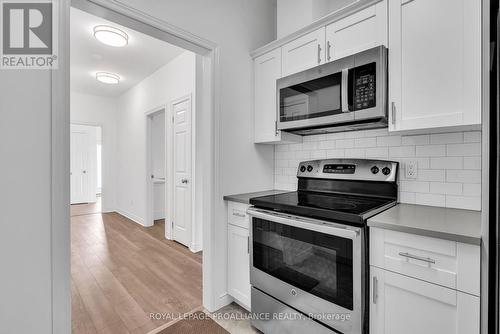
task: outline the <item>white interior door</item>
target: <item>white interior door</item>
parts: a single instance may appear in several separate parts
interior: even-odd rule
[[[173,163],[174,185],[173,208],[172,237],[175,240],[189,247],[191,246],[192,212],[192,123],[191,96],[173,102],[171,108],[173,119]]]
[[[70,148],[71,152],[70,159],[71,169],[70,173],[71,191],[71,204],[96,202],[96,180],[97,166],[96,155],[97,145],[95,128],[87,126],[75,125],[71,125]]]

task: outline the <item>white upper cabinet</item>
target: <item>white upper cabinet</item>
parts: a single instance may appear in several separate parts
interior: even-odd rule
[[[461,0],[390,0],[389,5],[389,92],[390,123],[389,129],[393,131],[412,130],[458,126],[477,125],[481,123],[481,59],[481,1]]]
[[[287,76],[325,63],[325,28],[321,28],[308,34],[298,38],[286,44],[282,48],[282,76]]]
[[[387,7],[387,1],[385,0],[378,3],[331,24],[326,27],[326,61],[331,61],[363,51],[379,45],[387,45],[388,32]]]
[[[285,133],[281,131],[277,131],[276,125],[277,109],[277,101],[276,80],[281,77],[281,66],[282,62],[281,55],[281,47],[254,59],[254,124],[254,129],[255,143],[274,143],[301,142],[301,137],[293,134]]]

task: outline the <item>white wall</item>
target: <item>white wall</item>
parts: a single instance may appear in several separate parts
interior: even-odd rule
[[[37,70],[0,70],[0,154],[2,162],[0,177],[0,225],[2,229],[0,236],[0,262],[2,267],[0,278],[0,333],[28,333],[51,334],[51,303],[51,188],[51,109],[50,72]]]
[[[436,134],[410,135],[389,134],[386,129],[317,135],[304,137],[304,142],[300,144],[282,145],[276,146],[275,163],[275,188],[296,190],[297,182],[296,175],[299,162],[308,160],[330,158],[369,158],[400,161],[399,186],[399,201],[406,203],[477,210],[481,210],[481,132],[474,131]],[[410,179],[405,177],[405,163],[412,160],[418,162],[417,179]]]
[[[117,210],[121,213],[141,224],[145,224],[146,212],[146,185],[145,181],[148,173],[146,169],[146,117],[145,113],[163,105],[167,105],[173,100],[189,94],[195,94],[195,53],[185,52],[136,85],[118,98],[118,163],[121,167],[117,172],[118,182]]]
[[[2,226],[0,237],[0,262],[2,266],[2,274],[0,278],[0,329],[6,333],[27,333],[48,334],[52,333],[51,310],[51,133],[51,73],[47,71],[2,71],[0,78],[1,97],[0,102],[0,155],[4,162],[0,179],[0,203],[4,203],[0,211],[0,222]],[[128,0],[123,2],[147,13],[219,44],[221,49],[222,125],[222,182],[220,186],[222,194],[272,188],[273,148],[253,146],[252,85],[252,63],[248,52],[273,40],[274,20],[271,0],[173,0],[167,1],[145,0]],[[223,200],[221,196],[216,213],[218,218],[215,244],[216,258],[225,259],[226,236]],[[215,281],[217,297],[226,292],[225,263],[217,263],[211,270],[219,275]]]
[[[218,300],[207,302],[219,305],[227,301],[225,295],[227,291],[226,270],[227,241],[226,210],[222,195],[228,194],[271,189],[273,185],[273,160],[274,148],[269,145],[253,145],[253,64],[249,52],[274,40],[274,2],[267,0],[173,0],[166,1],[146,0],[125,0],[122,2],[215,43],[219,46],[220,52],[220,76],[221,94],[220,98],[221,110],[221,150],[219,196],[215,206],[216,226],[214,248],[216,262],[209,270],[217,275],[213,278],[214,293]]]
[[[354,0],[277,0],[277,38],[284,37],[312,23],[318,19],[342,8],[356,1]]]
[[[100,125],[102,128],[102,183],[102,208],[103,212],[110,212],[115,210],[117,205],[116,198],[117,191],[116,184],[116,171],[118,167],[116,159],[117,159],[116,149],[117,145],[117,99],[86,94],[75,92],[71,92],[71,98],[70,115],[72,123],[79,124]]]

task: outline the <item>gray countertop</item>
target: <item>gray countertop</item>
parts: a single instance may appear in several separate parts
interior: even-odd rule
[[[224,196],[223,200],[242,203],[246,204],[250,204],[249,202],[251,198],[265,196],[289,192],[291,191],[277,190],[269,190],[265,191],[247,193],[230,195],[228,195]]]
[[[406,204],[399,204],[394,207],[387,210],[373,217],[368,220],[368,226],[381,228],[448,240],[477,245],[481,245],[481,212],[477,211]]]

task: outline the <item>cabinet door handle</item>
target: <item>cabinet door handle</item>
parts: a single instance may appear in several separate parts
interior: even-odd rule
[[[321,46],[322,45],[318,44],[318,50],[317,48],[318,54],[318,64],[322,63],[321,62],[321,49],[322,51]]]
[[[373,292],[372,290],[373,296],[372,295],[373,300],[373,304],[376,304],[378,299],[378,280],[376,276],[373,276]]]
[[[249,235],[247,238],[247,252],[249,255],[250,251],[249,253],[250,249],[250,244]]]
[[[246,216],[247,215],[236,212],[233,211],[233,216],[242,217],[240,218],[245,218]]]
[[[331,59],[331,45],[330,41],[327,41],[327,60],[330,61]]]
[[[394,126],[395,123],[396,117],[396,107],[395,102],[392,102],[391,107],[392,118],[391,122]]]
[[[436,262],[434,259],[427,257],[423,257],[415,255],[405,252],[399,252],[398,254],[403,257],[409,258],[425,262],[433,264],[437,263]]]

